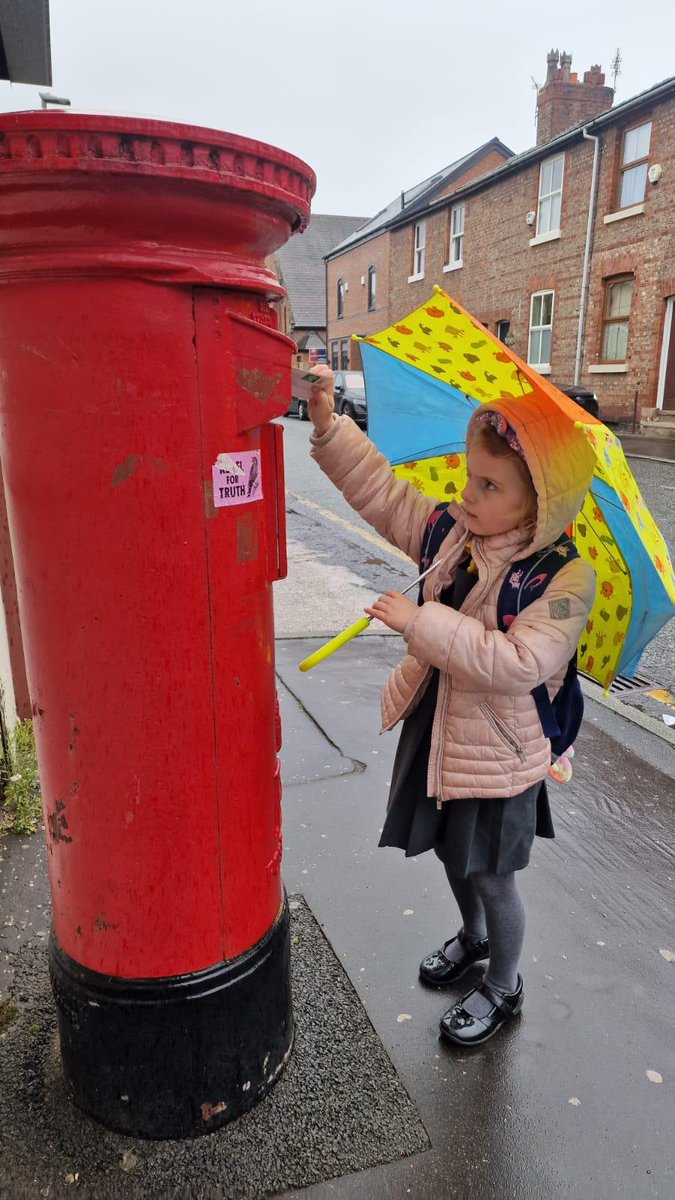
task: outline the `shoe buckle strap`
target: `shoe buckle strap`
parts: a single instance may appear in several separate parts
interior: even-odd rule
[[[483,982],[476,990],[480,991],[485,998],[503,1013],[508,1016],[513,1015],[513,1006],[509,1004],[505,997],[495,991],[487,984]]]

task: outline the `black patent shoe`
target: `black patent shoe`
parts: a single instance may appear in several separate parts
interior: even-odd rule
[[[474,964],[489,957],[488,942],[487,938],[477,942],[470,942],[461,929],[455,938],[451,939],[441,948],[428,955],[421,963],[419,969],[420,980],[426,984],[437,987],[445,987],[462,978]],[[457,961],[452,961],[445,956],[445,949],[457,940],[463,951],[462,957]]]
[[[440,1022],[440,1030],[443,1037],[456,1044],[468,1047],[481,1044],[489,1039],[506,1023],[520,1013],[524,996],[523,980],[519,974],[517,991],[512,994],[502,995],[495,992],[484,982],[480,984],[455,1005],[446,1012]],[[465,1011],[464,1002],[476,992],[480,992],[492,1005],[490,1012],[484,1017],[476,1017]]]

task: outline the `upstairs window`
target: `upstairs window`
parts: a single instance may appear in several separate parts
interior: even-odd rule
[[[368,269],[368,294],[367,298],[368,308],[369,311],[374,310],[376,306],[376,267],[371,265]]]
[[[552,290],[534,293],[531,298],[531,307],[528,352],[528,363],[534,366],[538,369],[543,367],[550,370],[554,292]]]
[[[457,268],[463,266],[463,246],[465,215],[465,205],[455,205],[451,210],[450,219],[448,257],[448,266]]]
[[[337,282],[337,318],[339,319],[343,317],[344,313],[344,302],[345,288],[344,281],[341,277]]]
[[[425,245],[425,221],[414,224],[413,236],[412,271],[408,281],[424,277]]]
[[[626,361],[627,355],[629,324],[634,284],[633,277],[625,277],[620,279],[608,280],[605,287],[601,356],[602,363],[621,363]]]
[[[652,123],[647,122],[639,126],[625,131],[623,139],[620,172],[619,199],[619,209],[641,203],[644,199],[648,168]]]
[[[560,231],[561,206],[563,179],[564,155],[559,155],[542,163],[540,169],[538,208],[536,237]]]

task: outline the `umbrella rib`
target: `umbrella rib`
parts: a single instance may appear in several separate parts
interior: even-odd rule
[[[630,577],[630,573],[621,560],[614,555],[600,534],[598,529],[582,507],[582,513],[585,520],[592,529],[598,539],[603,545],[608,556],[616,565],[618,570],[627,577]]]
[[[516,369],[518,382],[521,387],[521,391],[523,395],[527,394],[523,385],[523,377],[521,369],[518,366]]]

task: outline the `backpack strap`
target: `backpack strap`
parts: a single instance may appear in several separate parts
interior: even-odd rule
[[[420,573],[426,570],[433,562],[444,540],[456,522],[455,518],[450,515],[448,511],[449,504],[445,502],[438,504],[428,518],[422,542],[420,564]],[[419,584],[418,605],[423,605],[423,584]]]
[[[516,616],[528,605],[542,596],[552,579],[567,562],[579,557],[579,552],[569,535],[563,533],[552,545],[516,563],[503,583],[498,599],[498,627],[506,631]]]
[[[516,563],[502,585],[498,599],[498,627],[505,633],[515,618],[524,608],[543,595],[550,582],[567,562],[579,557],[579,553],[570,536],[564,533],[550,546]],[[553,741],[561,732],[546,684],[542,683],[533,689],[531,693],[534,698],[544,735]],[[577,655],[576,650],[569,662],[560,691],[571,685],[577,673]]]

